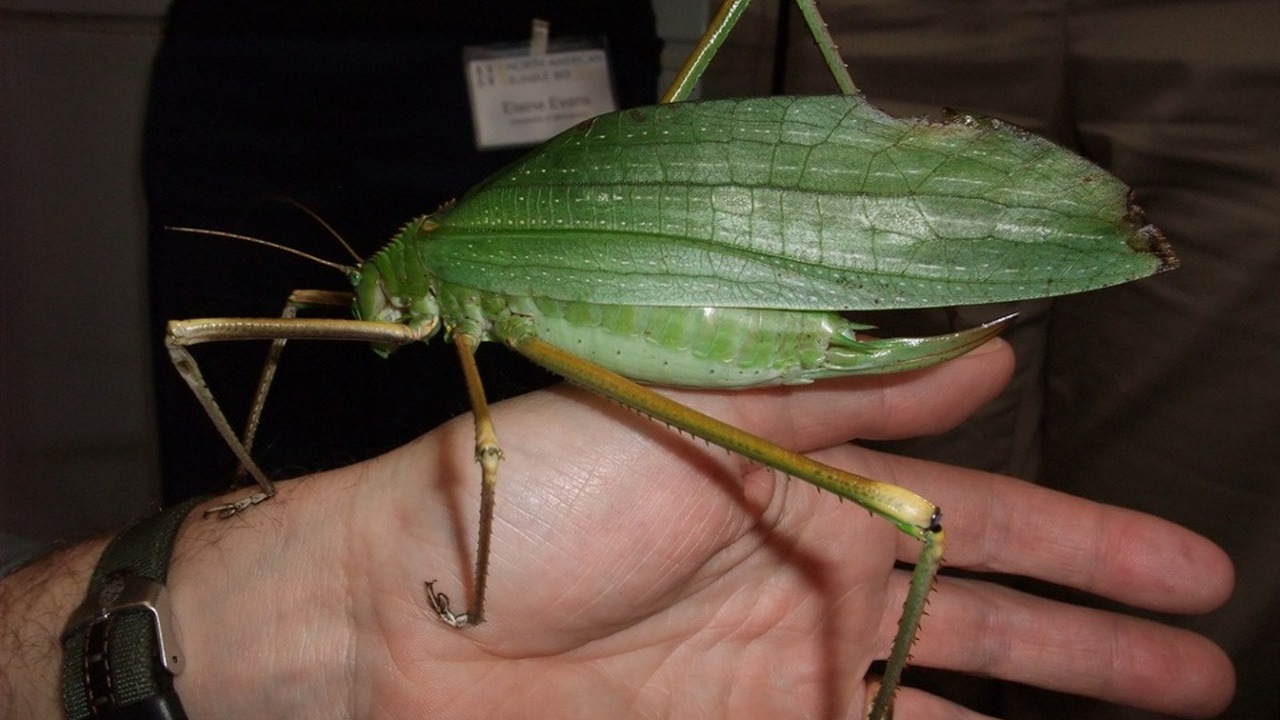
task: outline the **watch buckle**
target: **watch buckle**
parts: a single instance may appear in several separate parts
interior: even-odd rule
[[[63,634],[64,638],[83,626],[104,621],[112,614],[134,610],[146,610],[152,618],[157,638],[157,647],[161,662],[165,669],[175,676],[181,673],[184,662],[168,592],[166,586],[150,578],[133,574],[122,574],[110,578],[96,597],[88,597],[72,614]]]

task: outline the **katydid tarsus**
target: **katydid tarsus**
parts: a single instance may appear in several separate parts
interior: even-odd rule
[[[942,123],[894,119],[873,108],[858,94],[811,0],[798,3],[843,95],[682,103],[750,0],[727,1],[660,105],[601,116],[561,134],[442,209],[409,222],[379,254],[344,270],[356,292],[295,291],[283,317],[172,321],[166,342],[174,362],[260,490],[219,511],[233,514],[273,495],[273,483],[251,458],[253,431],[284,343],[291,339],[364,340],[381,353],[443,334],[457,349],[472,400],[482,484],[480,525],[471,608],[462,613],[428,583],[427,601],[441,619],[459,628],[482,620],[500,449],[472,355],[478,342],[499,341],[545,367],[652,418],[839,495],[886,518],[923,544],[871,717],[886,717],[942,556],[941,513],[933,504],[909,491],[820,464],[671,401],[637,383],[698,387],[740,387],[802,383],[846,374],[898,372],[938,363],[966,352],[998,333],[1008,319],[938,337],[871,339],[838,312],[997,302],[1085,291],[1147,276],[1177,263],[1159,232],[1145,222],[1121,181],[1067,151],[994,120],[962,118]],[[243,438],[233,430],[205,383],[188,345],[247,338],[274,341]],[[298,318],[300,309],[336,305],[353,306],[355,319]]]

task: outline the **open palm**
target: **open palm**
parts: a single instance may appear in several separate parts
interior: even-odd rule
[[[228,522],[192,521],[184,534],[190,550],[175,562],[175,607],[187,630],[188,670],[178,684],[192,717],[496,717],[860,717],[866,712],[868,666],[888,653],[908,579],[893,564],[914,559],[920,545],[858,507],[581,392],[562,387],[494,406],[494,418],[505,453],[500,478],[486,623],[457,632],[432,617],[422,582],[433,579],[460,610],[468,597],[478,499],[471,423],[458,420],[395,452],[353,467],[285,485],[279,498]],[[862,474],[911,487],[944,508],[948,566],[1032,576],[1166,612],[1203,612],[1224,599],[1231,582],[1229,561],[1207,541],[1160,520],[1039,489],[1007,478],[874,453],[845,444],[848,439],[900,437],[941,431],[955,424],[999,389],[1012,361],[999,343],[933,370],[888,378],[845,380],[788,390],[678,394],[677,398],[777,442]],[[934,593],[913,658],[914,663],[983,674],[1190,715],[1214,712],[1231,694],[1231,668],[1220,650],[1198,636],[1157,624],[1045,601],[985,582],[945,578]],[[898,694],[899,718],[966,717],[960,708],[908,688]]]

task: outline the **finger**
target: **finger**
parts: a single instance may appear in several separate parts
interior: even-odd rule
[[[1230,558],[1211,541],[1166,520],[1143,513],[1107,505],[1003,477],[978,473],[971,492],[959,495],[938,489],[956,517],[952,537],[956,552],[953,562],[969,567],[1035,577],[1143,607],[1166,612],[1197,613],[1215,609],[1228,599],[1235,580]]]
[[[1168,521],[1136,511],[1106,505],[1003,476],[844,446],[823,455],[826,460],[912,489],[940,506],[948,535],[945,561],[949,566],[1027,576],[1153,610],[1181,613],[1205,613],[1221,605],[1229,596],[1235,580],[1230,558],[1211,541]],[[907,541],[904,560],[913,557],[919,548]]]
[[[1140,607],[1173,612],[1202,612],[1223,603],[1233,583],[1228,556],[1206,539],[1159,518],[1078,498],[1000,476],[843,446],[813,454],[824,461],[912,488],[943,506],[947,537],[946,559],[949,566],[1028,576],[1106,596]],[[1162,711],[1201,715],[1213,713],[1230,701],[1234,673],[1225,655],[1212,643],[1192,633],[1110,613],[1064,605],[990,585],[946,579],[934,591],[914,662],[987,675]],[[882,627],[892,629],[896,624],[905,592],[905,578],[895,579],[897,600],[888,604]],[[918,542],[903,540],[898,557],[910,561],[919,550]]]
[[[972,710],[932,694],[907,686],[899,687],[894,704],[894,716],[916,720],[994,720],[989,716]]]
[[[1227,655],[1209,640],[1188,631],[1137,618],[1043,599],[990,583],[944,577],[934,595],[913,656],[916,664],[993,677],[1155,711],[1195,717],[1214,715],[1225,708],[1234,690],[1234,673]],[[896,593],[905,593],[905,577],[895,577]],[[885,617],[888,623],[896,622],[896,617]]]

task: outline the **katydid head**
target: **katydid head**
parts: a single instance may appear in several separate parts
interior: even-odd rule
[[[418,257],[412,250],[418,238],[436,226],[429,216],[423,216],[409,223],[381,250],[363,262],[348,275],[354,288],[355,300],[352,309],[357,320],[403,324],[411,327],[422,340],[429,340],[440,328],[440,314],[434,277],[427,272]],[[374,345],[374,351],[381,355],[387,356],[396,346]]]
[[[427,215],[407,225],[387,246],[367,260],[361,260],[344,240],[326,225],[358,262],[354,266],[333,262],[281,244],[250,236],[223,231],[168,225],[167,230],[227,238],[265,246],[301,257],[342,272],[354,288],[353,315],[359,320],[402,324],[411,327],[417,336],[425,340],[430,339],[439,329],[439,312],[433,280],[420,271],[421,263],[405,251],[406,241],[411,247],[413,239],[436,226]],[[374,350],[384,357],[395,349],[394,345],[375,345]]]

